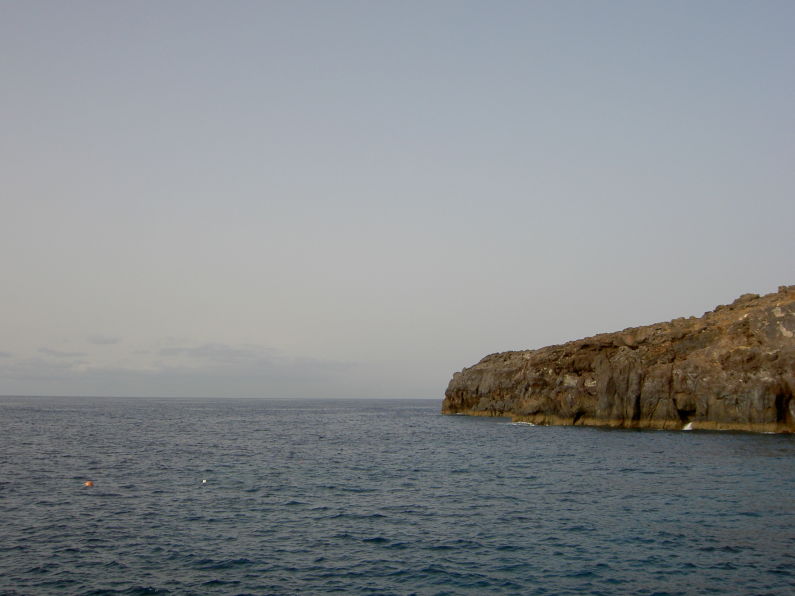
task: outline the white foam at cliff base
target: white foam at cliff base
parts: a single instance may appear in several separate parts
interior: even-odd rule
[[[693,423],[691,422],[689,422],[681,429],[685,431],[689,431],[693,430]]]

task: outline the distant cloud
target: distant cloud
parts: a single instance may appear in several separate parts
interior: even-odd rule
[[[226,365],[234,363],[256,362],[266,358],[274,358],[278,354],[275,350],[259,346],[246,345],[240,346],[233,346],[217,343],[208,343],[198,346],[182,346],[161,348],[158,353],[162,357],[182,356],[189,360],[199,360]]]
[[[3,351],[0,351],[0,358],[9,358],[13,355],[11,353]]]
[[[208,343],[195,346],[173,346],[160,349],[157,353],[158,357],[156,369],[161,372],[168,371],[181,374],[188,374],[248,377],[246,378],[295,379],[305,381],[336,374],[349,368],[351,364],[303,357],[288,357],[274,349],[255,345],[243,345],[235,346],[219,343]]]
[[[45,348],[39,348],[38,352],[46,355],[51,356],[62,358],[68,358],[83,357],[87,355],[85,352],[76,352],[64,351],[43,347]]]
[[[111,345],[120,343],[121,339],[117,337],[101,335],[92,335],[87,338],[88,342],[97,345]]]
[[[66,358],[56,360],[33,357],[18,359],[4,359],[0,365],[0,374],[6,382],[9,379],[20,379],[28,381],[47,380],[54,380],[63,381],[73,377],[82,364]]]
[[[5,358],[0,362],[0,394],[52,394],[211,397],[285,397],[348,396],[355,375],[355,365],[350,363],[284,355],[277,350],[263,346],[214,343],[192,345],[187,343],[153,350],[150,358],[124,363],[102,363],[81,352],[69,352],[45,347],[37,350],[45,357]]]

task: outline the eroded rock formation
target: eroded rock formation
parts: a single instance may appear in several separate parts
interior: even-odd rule
[[[768,432],[795,432],[795,286],[782,286],[777,293],[760,296],[749,293],[698,318],[693,317],[605,334],[540,349],[492,354],[453,376],[446,393],[441,412],[486,416],[505,416],[537,424],[592,425],[633,428],[742,430]]]

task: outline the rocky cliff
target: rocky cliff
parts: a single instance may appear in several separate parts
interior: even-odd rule
[[[478,363],[452,376],[441,412],[486,416],[505,416],[537,424],[590,425],[631,428],[740,430],[795,433],[795,286],[782,286],[777,293],[761,296],[749,293],[698,318],[693,317],[605,334],[535,350],[499,353],[487,356]]]

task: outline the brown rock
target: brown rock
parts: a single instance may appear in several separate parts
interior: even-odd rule
[[[491,354],[475,365],[453,375],[445,395],[441,412],[488,416],[503,416],[538,424],[600,425],[629,428],[679,428],[736,430],[795,433],[795,286],[780,286],[778,292],[762,296],[748,293],[703,315],[616,332],[534,350]]]

